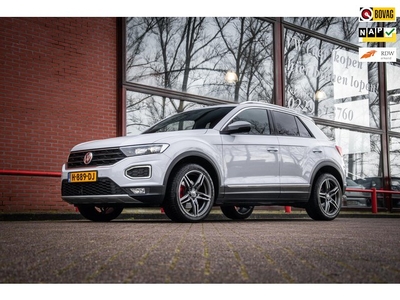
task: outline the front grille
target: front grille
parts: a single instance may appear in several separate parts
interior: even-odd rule
[[[118,148],[109,148],[111,149],[91,150],[75,152],[71,152],[68,159],[68,168],[72,168],[92,166],[101,166],[112,165],[126,157],[122,151]],[[90,151],[93,155],[92,161],[88,164],[84,164],[84,155]]]
[[[117,195],[126,194],[126,192],[114,182],[108,178],[98,178],[98,182],[76,183],[69,183],[68,180],[62,180],[62,196],[69,196],[92,195]]]

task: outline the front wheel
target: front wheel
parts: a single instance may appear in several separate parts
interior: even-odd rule
[[[196,164],[185,164],[178,169],[173,175],[169,184],[165,201],[163,207],[166,214],[171,220],[178,222],[194,222],[201,221],[207,217],[213,206],[215,196],[213,181],[208,172],[202,167]]]
[[[341,210],[343,193],[340,185],[337,179],[333,175],[325,173],[320,175],[315,182],[312,191],[310,198],[306,207],[306,211],[311,218],[315,220],[332,220],[336,218]]]
[[[84,205],[79,205],[77,207],[81,215],[87,219],[96,222],[107,222],[112,220],[118,217],[121,213],[123,209],[123,207],[117,206],[106,206]]]
[[[242,220],[248,218],[252,213],[254,209],[254,206],[220,206],[221,210],[226,217],[229,218],[233,220]]]

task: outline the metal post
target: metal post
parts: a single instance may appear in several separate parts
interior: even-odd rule
[[[376,188],[372,188],[371,203],[372,209],[372,213],[377,213],[377,193]]]

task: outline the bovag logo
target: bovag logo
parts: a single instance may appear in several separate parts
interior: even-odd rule
[[[359,21],[362,22],[394,22],[396,21],[396,17],[395,8],[393,7],[360,7],[360,17]]]

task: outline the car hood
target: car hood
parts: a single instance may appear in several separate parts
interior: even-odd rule
[[[79,151],[95,149],[110,148],[121,147],[133,145],[138,145],[156,143],[168,143],[173,140],[177,138],[194,137],[192,136],[204,135],[207,131],[207,129],[201,129],[197,130],[190,130],[182,131],[166,132],[145,134],[141,134],[132,136],[127,136],[96,140],[85,142],[77,145],[72,148],[71,151]]]

